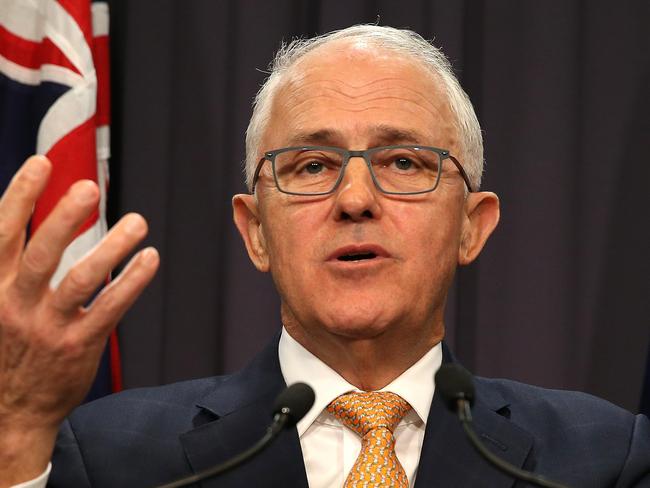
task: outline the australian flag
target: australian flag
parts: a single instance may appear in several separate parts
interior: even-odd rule
[[[80,179],[91,179],[98,183],[101,193],[100,203],[96,211],[84,224],[65,252],[52,281],[55,287],[73,263],[97,243],[107,231],[105,215],[108,180],[109,138],[109,74],[108,37],[109,15],[107,2],[83,0],[0,0],[0,194],[4,192],[13,175],[25,159],[34,153],[46,155],[53,164],[51,179],[35,207],[30,225],[30,232],[36,230],[70,186]],[[112,333],[89,398],[95,398],[121,389],[120,361],[116,334]]]

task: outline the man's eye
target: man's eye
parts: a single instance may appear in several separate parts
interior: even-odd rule
[[[321,163],[317,161],[311,161],[305,165],[304,169],[307,173],[312,174],[317,174],[323,171],[324,167],[323,163]]]
[[[412,169],[415,165],[413,161],[411,159],[404,157],[400,157],[394,159],[393,164],[394,164],[396,169],[404,171]]]

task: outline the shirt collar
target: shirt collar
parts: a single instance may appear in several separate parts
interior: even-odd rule
[[[357,387],[349,383],[335,371],[299,344],[283,327],[280,339],[278,352],[281,371],[287,385],[297,382],[303,382],[308,384],[314,389],[315,395],[314,407],[297,423],[297,430],[300,437],[307,430],[332,400],[344,393],[351,391],[360,391]],[[435,387],[434,374],[439,368],[442,362],[442,348],[440,342],[430,350],[414,364],[392,382],[380,390],[396,393],[408,402],[424,424],[426,424]]]

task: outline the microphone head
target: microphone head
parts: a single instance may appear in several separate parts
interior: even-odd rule
[[[435,376],[435,384],[436,388],[440,393],[445,404],[452,412],[456,412],[458,407],[458,400],[461,399],[467,400],[472,407],[474,400],[474,387],[471,374],[458,364],[448,363],[441,366]]]
[[[284,389],[278,396],[275,401],[273,408],[273,415],[282,414],[286,415],[288,419],[285,427],[293,427],[311,408],[315,400],[315,395],[314,391],[308,384],[298,382],[291,385]]]

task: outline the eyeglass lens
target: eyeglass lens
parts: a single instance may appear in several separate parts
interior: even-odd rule
[[[443,167],[440,154],[434,151],[417,147],[401,148],[380,149],[368,152],[374,177],[381,190],[393,193],[407,193],[431,191],[437,186]],[[338,179],[344,163],[344,153],[322,149],[284,151],[276,155],[274,169],[278,184],[281,190],[293,193],[312,194],[332,191]]]

